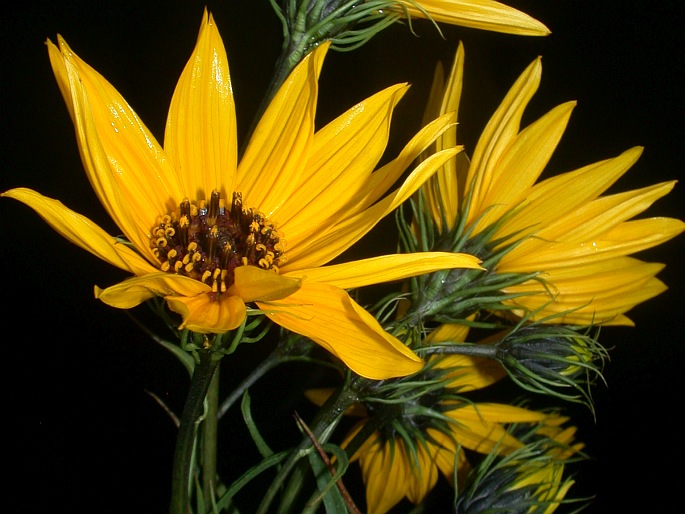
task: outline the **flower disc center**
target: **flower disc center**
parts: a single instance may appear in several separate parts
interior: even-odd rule
[[[214,190],[208,202],[201,200],[196,206],[186,199],[179,205],[179,211],[162,216],[153,230],[152,244],[153,252],[159,260],[161,269],[166,272],[179,274],[199,280],[210,286],[216,298],[233,284],[235,267],[246,265],[254,265],[266,270],[278,271],[278,266],[285,261],[283,242],[271,222],[260,212],[243,206],[241,193],[234,191],[230,210],[225,209],[219,192]]]

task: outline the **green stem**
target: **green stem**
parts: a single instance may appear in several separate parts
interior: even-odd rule
[[[217,469],[217,443],[219,384],[220,367],[217,366],[216,370],[210,383],[206,398],[207,402],[207,407],[205,417],[202,424],[202,483],[205,506],[211,505],[216,485]]]
[[[276,64],[274,76],[258,110],[245,139],[245,144],[247,145],[255,128],[271,101],[290,74],[307,53],[311,43],[307,27],[308,10],[312,8],[318,13],[323,4],[312,6],[307,2],[302,2],[296,9],[294,3],[288,6],[285,15],[288,19],[286,23],[288,27],[280,56]]]
[[[455,341],[456,342],[443,342],[439,345],[416,349],[417,353],[424,355],[426,354],[461,355],[476,357],[493,358],[497,357],[498,348],[496,345],[467,343]]]
[[[203,350],[198,350],[199,360],[194,369],[188,394],[181,417],[176,443],[172,473],[172,485],[170,509],[170,514],[187,514],[191,513],[190,502],[190,482],[193,453],[197,423],[201,415],[204,402],[215,372],[223,355],[218,352],[210,352]]]
[[[346,409],[360,399],[348,382],[322,406],[315,417],[310,427],[315,438],[321,442],[325,442],[323,435],[328,428],[335,425]],[[304,437],[299,446],[292,451],[291,455],[278,473],[265,495],[256,514],[264,514],[269,511],[270,506],[276,494],[281,488],[286,479],[302,456],[302,452],[313,446],[309,437]],[[278,512],[288,512],[300,491],[303,484],[299,472],[292,475],[281,503]]]

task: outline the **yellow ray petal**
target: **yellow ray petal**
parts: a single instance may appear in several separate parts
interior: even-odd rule
[[[373,173],[364,194],[360,196],[354,204],[349,206],[351,212],[360,212],[371,206],[388,191],[417,158],[420,154],[427,150],[434,141],[452,127],[456,120],[456,113],[451,112],[442,115],[424,126],[405,146],[400,154],[394,159]],[[445,148],[445,150],[456,152],[462,152],[463,146]],[[440,169],[450,161],[448,160],[437,169]]]
[[[388,443],[379,441],[368,450],[360,459],[360,465],[366,486],[367,514],[385,514],[404,498],[406,491],[406,485],[410,475],[409,464],[403,459],[399,449],[399,444],[393,450]]]
[[[442,252],[423,252],[414,254],[404,254],[386,255],[362,260],[352,261],[335,265],[298,270],[288,273],[287,277],[300,277],[310,281],[324,283],[345,289],[355,288],[375,284],[399,280],[444,269],[459,268],[484,269],[479,265],[480,260],[474,256],[466,254]]]
[[[257,302],[259,306],[271,320],[285,328],[308,337],[338,357],[357,374],[372,379],[383,379],[408,375],[421,369],[423,361],[398,340],[384,331],[375,318],[354,302],[344,290],[330,285],[316,283],[304,280],[300,289],[284,300],[269,302]]]
[[[443,215],[447,225],[447,230],[452,229],[460,208],[460,194],[464,189],[463,181],[466,177],[459,174],[456,157],[454,159],[447,161],[429,181],[423,188],[427,195],[427,202],[433,212],[433,217],[439,232],[443,232]],[[464,51],[463,45],[460,41],[447,83],[443,86],[441,76],[436,74],[433,89],[445,90],[438,108],[434,113],[435,115],[458,111],[463,83]],[[436,147],[437,151],[457,145],[457,124],[445,131],[436,141]],[[427,112],[431,112],[430,103]],[[429,120],[424,118],[424,123]]]
[[[446,323],[439,326],[428,335],[424,341],[428,344],[434,344],[444,342],[464,342],[470,329],[469,325],[452,323]]]
[[[454,113],[449,113],[438,118],[421,129],[404,148],[398,157],[378,170],[372,173],[369,179],[361,183],[362,188],[357,193],[344,207],[340,207],[333,217],[330,210],[328,219],[316,224],[312,223],[310,218],[300,215],[292,219],[283,230],[287,238],[292,244],[292,248],[287,255],[291,261],[298,252],[302,243],[314,239],[310,236],[315,230],[317,238],[321,235],[321,226],[326,227],[340,222],[363,211],[372,205],[392,187],[411,164],[436,138],[454,123]],[[453,152],[462,151],[460,147],[449,149]]]
[[[285,298],[298,290],[301,284],[301,280],[283,276],[273,271],[261,269],[255,266],[246,265],[235,268],[235,280],[231,292],[242,298],[244,302],[262,301],[266,302]]]
[[[635,259],[623,258],[619,258],[595,265],[575,266],[560,273],[553,272],[541,274],[541,278],[546,281],[547,289],[537,281],[529,281],[523,284],[506,288],[506,293],[542,293],[549,294],[555,301],[581,306],[591,302],[596,306],[604,303],[604,299],[618,297],[631,291],[640,288],[649,281],[665,267],[661,263],[646,263]]]
[[[654,276],[663,269],[664,265],[657,263],[649,263],[632,257],[624,256],[619,256],[610,259],[606,259],[573,266],[557,267],[541,274],[542,277],[549,282],[564,281],[566,280],[571,282],[575,279],[593,275],[598,275],[619,278],[625,274],[630,274],[633,278],[630,280],[634,280],[639,276]],[[607,284],[608,288],[603,286],[601,288],[609,289],[613,287]],[[525,284],[532,284],[532,281]]]
[[[119,93],[100,75],[74,54],[63,39],[59,38],[59,51],[49,42],[51,60],[58,82],[68,78],[68,84],[60,84],[60,89],[68,92],[67,102],[71,105],[81,157],[89,179],[102,204],[129,240],[153,262],[148,236],[156,217],[177,206],[180,193],[180,183],[162,148]]]
[[[629,255],[658,245],[682,233],[685,229],[685,223],[677,219],[656,217],[630,221],[622,223],[600,237],[579,242],[551,244],[529,255],[523,263],[521,258],[516,265],[516,271],[524,272],[527,270],[550,271],[557,268],[587,264],[625,255]],[[498,269],[513,271],[513,264],[507,263]]]
[[[666,288],[664,284],[654,276],[662,270],[665,265],[657,263],[646,263],[630,257],[620,257],[600,262],[554,270],[543,275],[550,289],[545,289],[538,283],[530,282],[506,289],[507,293],[527,292],[534,294],[516,299],[512,304],[521,305],[533,310],[543,307],[542,311],[536,315],[536,319],[555,313],[568,313],[562,317],[550,321],[557,323],[574,323],[631,324],[630,320],[621,315],[636,305],[663,292]]]
[[[484,388],[499,381],[506,376],[506,372],[502,366],[496,361],[492,359],[473,357],[461,355],[447,355],[436,358],[435,368],[440,369],[450,369],[449,378],[449,387],[456,388],[461,392],[471,391]]]
[[[468,471],[470,470],[470,466],[466,458],[465,453],[458,445],[458,443],[451,437],[436,429],[428,428],[427,435],[436,441],[437,451],[434,458],[436,465],[450,483],[453,481],[456,467],[458,483],[461,484],[465,483]]]
[[[657,278],[653,278],[637,287],[630,287],[618,294],[588,302],[588,296],[571,298],[559,294],[553,302],[549,302],[549,297],[537,296],[527,296],[517,299],[516,304],[524,307],[530,311],[538,311],[530,320],[537,320],[551,316],[555,317],[545,322],[576,325],[615,325],[634,326],[633,321],[624,314],[637,305],[657,296],[667,290],[666,285]],[[522,316],[524,311],[515,313]]]
[[[677,181],[671,181],[639,189],[602,197],[594,200],[536,232],[534,237],[528,238],[503,257],[499,264],[504,268],[514,269],[518,266],[525,264],[527,257],[543,249],[548,245],[557,242],[569,243],[574,242],[587,242],[606,232],[621,223],[646,210],[653,202],[669,193]],[[522,267],[521,271],[528,271]]]
[[[467,420],[459,420],[459,424],[453,430],[455,437],[464,448],[482,453],[487,454],[495,450],[506,454],[517,448],[521,447],[522,443],[515,438],[500,424],[486,420],[479,420],[469,419]]]
[[[391,212],[407,199],[448,159],[454,156],[460,150],[452,149],[437,153],[422,162],[409,176],[402,186],[382,200],[360,214],[331,227],[324,233],[320,234],[309,242],[302,241],[298,246],[288,249],[288,262],[281,268],[284,273],[294,269],[301,269],[307,267],[315,267],[330,261],[356,242],[377,224],[379,220]]]
[[[501,451],[507,452],[521,446],[521,442],[515,438],[504,428],[503,423],[534,423],[543,421],[547,416],[539,412],[509,405],[489,403],[480,403],[476,405],[465,405],[453,410],[449,410],[445,413],[456,421],[452,428],[458,442],[465,447],[483,453],[488,453],[496,448]]]
[[[0,196],[13,198],[29,206],[55,230],[69,241],[108,263],[121,269],[137,275],[155,272],[156,268],[152,266],[129,247],[119,242],[90,220],[66,207],[59,201],[49,198],[29,189],[23,188],[16,188],[0,194]]]
[[[46,44],[51,67],[61,94],[64,100],[73,124],[75,124],[76,120],[72,98],[72,94],[69,74],[66,68],[65,61],[59,48],[48,38]],[[61,47],[70,52],[70,50],[66,43],[58,40]]]
[[[579,169],[546,179],[533,187],[528,195],[527,202],[511,219],[504,223],[502,228],[497,232],[498,237],[532,229],[538,229],[554,222],[561,217],[596,198],[619,179],[637,160],[642,152],[642,147],[634,147],[613,158],[598,162]]]
[[[457,409],[446,411],[447,414],[458,422],[469,420],[487,421],[499,423],[532,423],[545,421],[549,416],[541,412],[505,404],[489,403],[479,403],[476,405],[465,405]]]
[[[492,171],[491,187],[480,196],[482,200],[481,212],[485,210],[485,206],[489,206],[477,223],[476,233],[498,219],[525,199],[528,192],[544,170],[557,146],[566,127],[572,111],[576,104],[575,102],[568,102],[553,109],[519,133],[502,153],[496,166]],[[474,206],[477,210],[480,206]]]
[[[409,474],[409,479],[405,486],[407,499],[415,504],[420,504],[426,496],[434,487],[437,481],[438,475],[438,469],[434,462],[434,454],[437,450],[432,444],[427,444],[428,449],[422,444],[417,444],[416,453],[416,457],[413,456],[411,452],[406,449],[406,445],[402,441],[401,446],[405,461],[407,462]]]
[[[182,296],[170,297],[165,298],[170,309],[182,316],[183,321],[179,328],[190,330],[194,332],[219,334],[227,332],[236,328],[242,323],[246,315],[246,306],[241,298],[225,294],[217,301],[210,301],[208,294],[200,294],[193,297]]]
[[[244,191],[245,204],[257,208],[269,218],[277,211],[284,200],[301,187],[302,163],[306,161],[313,136],[318,87],[318,78],[329,43],[324,43],[307,55],[296,67],[274,97],[257,125],[238,168],[237,189]]]
[[[591,239],[595,235],[605,233],[619,224],[641,213],[651,206],[655,201],[669,193],[677,181],[671,181],[619,194],[611,195],[594,200],[582,208],[544,230],[539,233],[538,237],[554,240],[559,236],[551,237],[554,233],[564,236],[558,239],[568,242],[576,242]],[[574,221],[566,220],[570,218]]]
[[[470,225],[489,206],[483,201],[493,184],[494,176],[500,157],[518,133],[522,115],[527,105],[539,86],[542,68],[540,57],[529,65],[519,77],[507,94],[503,101],[490,119],[477,144],[472,157],[468,175],[466,179],[466,188],[472,188],[471,207],[470,205],[467,221]]]
[[[237,156],[237,146],[235,108],[227,57],[223,43],[213,19],[205,10],[196,46],[178,81],[170,106],[166,126],[164,145],[166,151],[178,170],[183,184],[182,189],[191,201],[209,198],[213,189],[219,190],[223,198],[231,198],[235,179]]]
[[[421,0],[416,2],[405,0],[400,0],[412,18],[430,18],[437,22],[447,23],[477,29],[520,35],[543,36],[550,34],[550,30],[542,23],[528,15],[520,11],[493,0]]]
[[[303,167],[302,186],[288,199],[279,213],[279,227],[288,233],[289,240],[293,238],[288,222],[293,216],[305,221],[300,224],[310,227],[312,218],[323,224],[347,203],[358,196],[358,192],[369,178],[386,148],[393,109],[408,89],[407,84],[399,84],[385,89],[353,107],[320,130],[316,132],[308,160]]]
[[[159,271],[138,277],[133,277],[105,289],[95,286],[95,297],[115,308],[128,309],[134,307],[155,296],[170,296],[179,295],[192,297],[205,293],[211,292],[211,287],[197,280],[183,276]]]

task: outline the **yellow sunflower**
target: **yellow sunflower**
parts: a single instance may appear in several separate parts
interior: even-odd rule
[[[538,180],[564,132],[575,102],[561,104],[525,128],[520,130],[520,122],[525,108],[539,86],[542,61],[538,58],[530,64],[514,84],[487,124],[469,161],[463,153],[451,160],[422,187],[434,224],[443,236],[476,238],[487,229],[493,230],[483,260],[509,248],[492,270],[496,273],[540,273],[538,279],[505,288],[505,294],[524,294],[511,303],[518,308],[517,315],[535,313],[531,320],[553,315],[556,323],[633,325],[625,313],[633,307],[663,292],[667,287],[656,277],[664,264],[645,262],[629,256],[634,253],[661,244],[681,233],[685,227],[681,220],[663,217],[631,219],[646,210],[651,204],[671,191],[677,181],[670,181],[627,192],[603,195],[639,158],[643,148],[632,148],[617,156],[542,180]],[[457,111],[461,93],[464,53],[460,44],[449,79],[443,83],[442,72],[438,69],[428,112]],[[437,139],[437,148],[445,148],[457,142],[456,125]]]
[[[496,1],[490,0],[398,0],[403,13],[413,18],[429,18],[434,21],[478,29],[519,35],[542,36],[550,34],[550,30],[543,24],[525,13]]]
[[[365,487],[368,514],[384,514],[405,498],[418,505],[434,487],[440,473],[452,484],[456,468],[459,484],[463,484],[471,466],[463,450],[468,450],[486,455],[494,451],[503,456],[524,446],[523,442],[509,432],[507,425],[513,423],[540,425],[538,432],[550,438],[561,432],[560,426],[567,421],[566,417],[538,412],[521,407],[506,404],[445,399],[438,401],[437,405],[422,405],[442,414],[449,421],[438,428],[420,415],[409,420],[399,419],[376,431],[358,447],[349,460],[359,462]],[[449,369],[449,379],[444,383],[454,392],[461,394],[487,387],[507,375],[500,366],[488,359],[460,355],[436,356],[431,359],[433,368]],[[439,327],[431,333],[426,343],[462,341],[469,329],[462,325],[446,324]],[[350,431],[341,445],[347,448],[369,420],[364,404],[356,404],[347,410],[346,414],[362,418]],[[327,389],[307,390],[307,398],[321,406],[333,390]],[[419,399],[405,402],[409,407],[414,401],[423,402]],[[405,429],[395,430],[398,425]],[[426,412],[423,407],[417,412]]]
[[[386,146],[392,111],[409,86],[396,84],[361,102],[318,131],[314,130],[318,78],[328,45],[321,45],[298,65],[270,103],[238,164],[235,108],[226,53],[213,18],[205,11],[196,47],[179,80],[170,104],[163,148],[115,88],[74,53],[59,35],[57,45],[47,40],[50,61],[73,122],[84,167],[97,196],[127,241],[111,236],[88,219],[31,189],[19,188],[2,193],[30,206],[66,239],[134,276],[105,289],[95,288],[95,296],[110,306],[127,309],[156,296],[163,296],[170,309],[182,317],[180,328],[202,333],[223,333],[241,326],[251,302],[279,325],[310,338],[343,360],[355,373],[375,379],[406,375],[420,369],[422,360],[382,328],[376,320],[350,298],[345,289],[402,278],[442,268],[479,266],[476,257],[442,254],[393,255],[319,268],[351,246],[408,197],[445,161],[460,150],[455,148],[437,154],[414,169],[400,188],[384,195],[417,156],[455,120],[453,115],[442,116],[422,129],[393,161],[373,172]]]
[[[493,451],[505,455],[521,447],[525,444],[509,433],[505,425],[510,423],[545,424],[559,425],[567,418],[547,415],[520,407],[495,403],[464,404],[444,404],[445,414],[450,420],[451,434],[432,428],[426,429],[424,441],[415,441],[410,449],[405,440],[398,435],[393,439],[389,439],[380,432],[373,434],[350,460],[358,460],[366,489],[367,514],[384,514],[405,498],[417,506],[435,486],[440,472],[451,484],[455,475],[455,465],[459,483],[463,481],[470,467],[465,455],[464,449],[487,455]],[[364,422],[360,422],[357,430],[361,430]]]

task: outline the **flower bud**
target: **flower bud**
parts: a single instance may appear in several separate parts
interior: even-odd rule
[[[584,401],[589,404],[590,399],[588,389],[596,377],[601,377],[601,367],[607,354],[605,349],[592,337],[581,334],[569,327],[563,326],[531,325],[515,329],[503,338],[496,346],[496,357],[507,371],[512,379],[522,387],[530,391],[554,396],[573,401]],[[575,391],[569,393],[563,392],[567,387]]]

